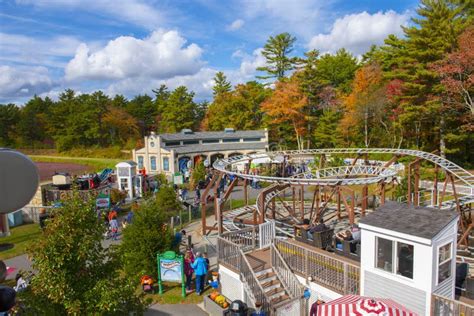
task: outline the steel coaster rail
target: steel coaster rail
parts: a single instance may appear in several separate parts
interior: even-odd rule
[[[458,165],[440,156],[422,151],[407,149],[383,148],[333,148],[331,149],[314,149],[300,150],[278,151],[238,156],[232,157],[217,161],[213,165],[215,169],[229,174],[233,174],[245,179],[250,179],[255,178],[262,181],[298,184],[318,184],[323,185],[332,180],[324,179],[319,179],[315,182],[314,179],[295,179],[284,177],[273,177],[245,174],[241,172],[235,172],[227,169],[234,164],[245,162],[261,158],[270,159],[277,157],[289,157],[294,158],[298,157],[311,156],[319,154],[391,154],[405,156],[410,156],[423,159],[431,162],[437,165],[442,169],[450,173],[459,180],[470,187],[474,187],[474,175]]]

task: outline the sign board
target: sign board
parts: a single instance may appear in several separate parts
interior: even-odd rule
[[[177,185],[184,184],[184,178],[182,174],[180,173],[175,173],[173,179],[173,183]]]
[[[109,208],[110,206],[110,197],[107,195],[103,194],[99,194],[96,199],[96,207],[99,208]]]
[[[184,272],[184,259],[182,255],[178,255],[173,251],[168,251],[164,253],[157,255],[158,271],[158,275],[159,293],[162,294],[163,293],[162,282],[177,282],[182,284],[182,296],[185,297],[186,293],[185,289]]]

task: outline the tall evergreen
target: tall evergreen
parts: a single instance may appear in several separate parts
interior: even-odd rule
[[[213,89],[213,96],[215,97],[224,93],[230,92],[232,87],[230,82],[227,79],[224,73],[220,71],[218,72],[217,72],[214,78],[214,82],[215,82]]]
[[[274,37],[270,36],[262,51],[262,55],[266,58],[266,66],[258,67],[256,70],[266,72],[266,75],[258,76],[256,78],[265,79],[273,78],[280,79],[284,78],[287,72],[293,70],[299,59],[295,57],[289,57],[293,50],[293,48],[296,38],[285,32],[277,35]]]

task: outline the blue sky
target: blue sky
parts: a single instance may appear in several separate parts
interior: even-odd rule
[[[338,0],[197,0],[193,1],[121,0],[0,0],[0,103],[12,102],[20,104],[35,94],[56,98],[66,87],[85,93],[100,89],[111,95],[118,93],[131,97],[137,94],[146,93],[164,83],[173,88],[179,85],[185,85],[196,93],[198,99],[209,99],[213,83],[212,79],[216,71],[224,71],[233,84],[255,79],[255,67],[263,65],[264,61],[260,51],[268,36],[288,31],[297,38],[295,54],[299,55],[312,48],[331,53],[344,46],[356,55],[360,55],[372,44],[380,44],[388,34],[402,34],[400,25],[407,25],[418,4],[415,0],[366,0],[362,1]]]

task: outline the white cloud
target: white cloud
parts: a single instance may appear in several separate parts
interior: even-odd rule
[[[30,96],[34,94],[39,94],[43,92],[48,91],[54,86],[54,84],[49,75],[47,68],[43,67],[18,67],[14,68],[10,66],[0,66],[0,100],[8,100],[12,98],[20,98],[26,96]]]
[[[229,25],[228,25],[227,29],[231,31],[234,31],[239,29],[242,28],[245,22],[242,19],[238,19],[234,21]]]
[[[75,57],[69,62],[65,69],[65,76],[67,80],[86,79],[105,79],[118,80],[127,78],[142,77],[156,79],[166,79],[178,76],[191,75],[197,73],[205,63],[201,60],[202,50],[197,44],[191,44],[185,47],[186,41],[177,31],[169,31],[159,30],[154,32],[148,37],[143,39],[127,36],[121,36],[111,41],[104,47],[92,53],[86,44],[81,44],[77,50]]]
[[[372,15],[364,11],[360,13],[348,15],[338,19],[334,23],[329,34],[318,34],[311,39],[308,45],[310,49],[317,49],[323,52],[334,52],[343,47],[358,55],[364,53],[373,44],[380,45],[389,34],[402,35],[401,25],[407,25],[410,16],[407,13],[399,14],[391,10],[386,12],[378,12]]]
[[[63,57],[69,57],[74,56],[74,53],[81,42],[73,36],[58,36],[50,38],[35,38],[16,34],[0,33],[0,60],[10,62],[14,62],[23,64],[49,66],[50,67],[64,67],[66,63],[63,61]]]
[[[16,0],[17,3],[25,5],[32,5],[38,7],[78,10],[78,9],[91,12],[95,14],[99,13],[104,16],[109,16],[118,20],[124,21],[145,27],[151,30],[156,28],[164,23],[165,17],[161,10],[157,10],[153,5],[141,0],[79,0]]]

